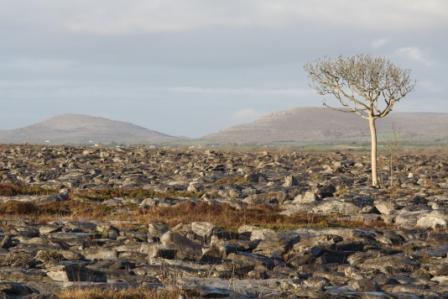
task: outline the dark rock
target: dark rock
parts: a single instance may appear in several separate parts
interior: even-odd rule
[[[3,298],[7,299],[11,298],[22,298],[26,296],[29,296],[33,294],[38,294],[38,291],[25,285],[20,283],[3,281],[4,282],[0,282],[0,297]]]

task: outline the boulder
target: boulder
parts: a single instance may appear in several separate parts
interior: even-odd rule
[[[74,262],[74,263],[71,262],[55,266],[51,266],[46,269],[46,274],[52,279],[59,282],[84,281],[93,282],[107,282],[107,278],[105,273],[87,268],[86,266],[80,263]]]
[[[341,200],[329,200],[323,202],[311,210],[315,213],[327,215],[335,214],[342,215],[355,215],[361,212],[361,208],[357,206],[352,203]]]
[[[296,196],[292,202],[292,203],[297,204],[310,204],[315,203],[318,199],[317,194],[311,191],[308,191],[303,194],[300,194]]]
[[[411,272],[417,269],[419,263],[415,260],[403,255],[398,254],[392,255],[370,258],[367,259],[357,266],[364,270],[377,270],[387,274],[399,272]]]
[[[284,254],[291,249],[293,245],[297,243],[300,239],[298,233],[285,231],[286,232],[279,232],[272,235],[268,238],[265,238],[259,242],[257,246],[253,251],[255,253],[269,257],[277,258],[278,259],[282,259]]]
[[[389,215],[393,214],[396,210],[397,207],[396,206],[392,201],[386,201],[382,200],[380,201],[375,201],[374,204],[375,208],[382,214],[385,215]]]
[[[101,237],[109,239],[116,240],[119,235],[119,229],[111,225],[98,225],[96,228],[97,232],[101,235]]]
[[[169,226],[167,224],[159,222],[155,223],[151,223],[148,225],[148,229],[149,237],[152,238],[159,238],[169,230]]]
[[[207,222],[192,222],[191,225],[191,230],[198,236],[204,239],[204,240],[208,240],[211,236],[213,232],[216,227],[214,224]]]
[[[398,211],[394,221],[395,224],[404,228],[409,228],[407,229],[415,228],[418,219],[423,216],[427,214],[427,212],[425,211],[419,210],[415,211],[411,211],[404,209]]]
[[[163,235],[160,239],[162,245],[168,248],[177,250],[177,258],[181,259],[190,260],[199,260],[202,255],[202,246],[198,243],[191,240],[178,233],[169,231]]]
[[[33,294],[38,294],[38,291],[23,284],[14,282],[13,282],[4,281],[0,282],[0,298],[23,298],[29,296]]]
[[[427,214],[421,215],[420,215],[417,220],[416,225],[418,227],[427,229],[428,228],[436,229],[437,228],[446,228],[447,226],[448,218],[448,214],[444,213],[440,211],[433,211]]]
[[[82,253],[86,259],[91,260],[115,260],[119,257],[116,250],[111,248],[97,247],[90,247],[85,249]]]

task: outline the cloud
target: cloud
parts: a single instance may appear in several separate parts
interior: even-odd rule
[[[423,50],[418,47],[412,46],[408,47],[403,47],[398,49],[394,51],[394,56],[397,56],[423,65],[428,66],[432,65],[432,61],[427,57],[423,51]]]
[[[427,80],[423,80],[418,82],[418,87],[421,88],[421,87],[425,90],[431,93],[440,94],[444,93],[445,91],[444,87],[432,81]]]
[[[69,60],[55,59],[33,59],[25,57],[20,58],[16,58],[5,61],[6,60],[0,61],[0,66],[6,68],[16,69],[37,70],[43,69],[50,70],[61,70],[68,69],[71,67],[75,66],[75,62]]]
[[[251,88],[215,88],[193,87],[173,87],[172,90],[181,93],[195,94],[210,95],[218,95],[241,96],[260,96],[279,97],[302,96],[307,96],[311,94],[311,91],[308,89],[293,89],[285,88],[281,89]]]
[[[43,0],[30,0],[26,1],[12,1],[8,6],[4,5],[0,17],[14,21],[11,16],[22,15],[27,21],[51,24],[55,28],[64,28],[70,31],[97,34],[120,34],[150,32],[178,32],[220,27],[230,28],[251,27],[263,27],[272,28],[311,23],[351,26],[376,30],[399,31],[419,30],[429,27],[439,27],[448,25],[448,2],[444,0],[330,0],[231,0],[221,1],[199,0],[94,0],[67,0],[63,1]]]
[[[376,48],[380,48],[384,46],[389,43],[390,39],[388,38],[378,38],[380,39],[376,39],[371,42],[371,47]]]

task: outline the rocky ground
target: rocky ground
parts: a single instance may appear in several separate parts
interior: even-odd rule
[[[447,150],[427,151],[402,151],[380,158],[381,189],[369,188],[369,155],[364,152],[317,152],[245,150],[225,151],[200,149],[96,148],[21,146],[2,145],[0,151],[0,299],[27,296],[31,298],[49,298],[52,294],[65,298],[82,297],[82,293],[69,293],[74,290],[93,289],[125,289],[155,298],[448,298],[448,154]]]

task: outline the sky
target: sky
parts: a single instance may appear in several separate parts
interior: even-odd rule
[[[252,121],[266,113],[304,106],[320,106],[323,100],[310,87],[302,65],[323,56],[337,57],[362,53],[385,56],[401,67],[412,70],[412,77],[417,80],[416,90],[398,104],[396,111],[425,111],[448,112],[447,92],[448,80],[448,1],[442,0],[142,0],[0,0],[0,129],[22,127],[62,113],[80,113],[127,121],[176,136],[198,137],[233,125]]]

